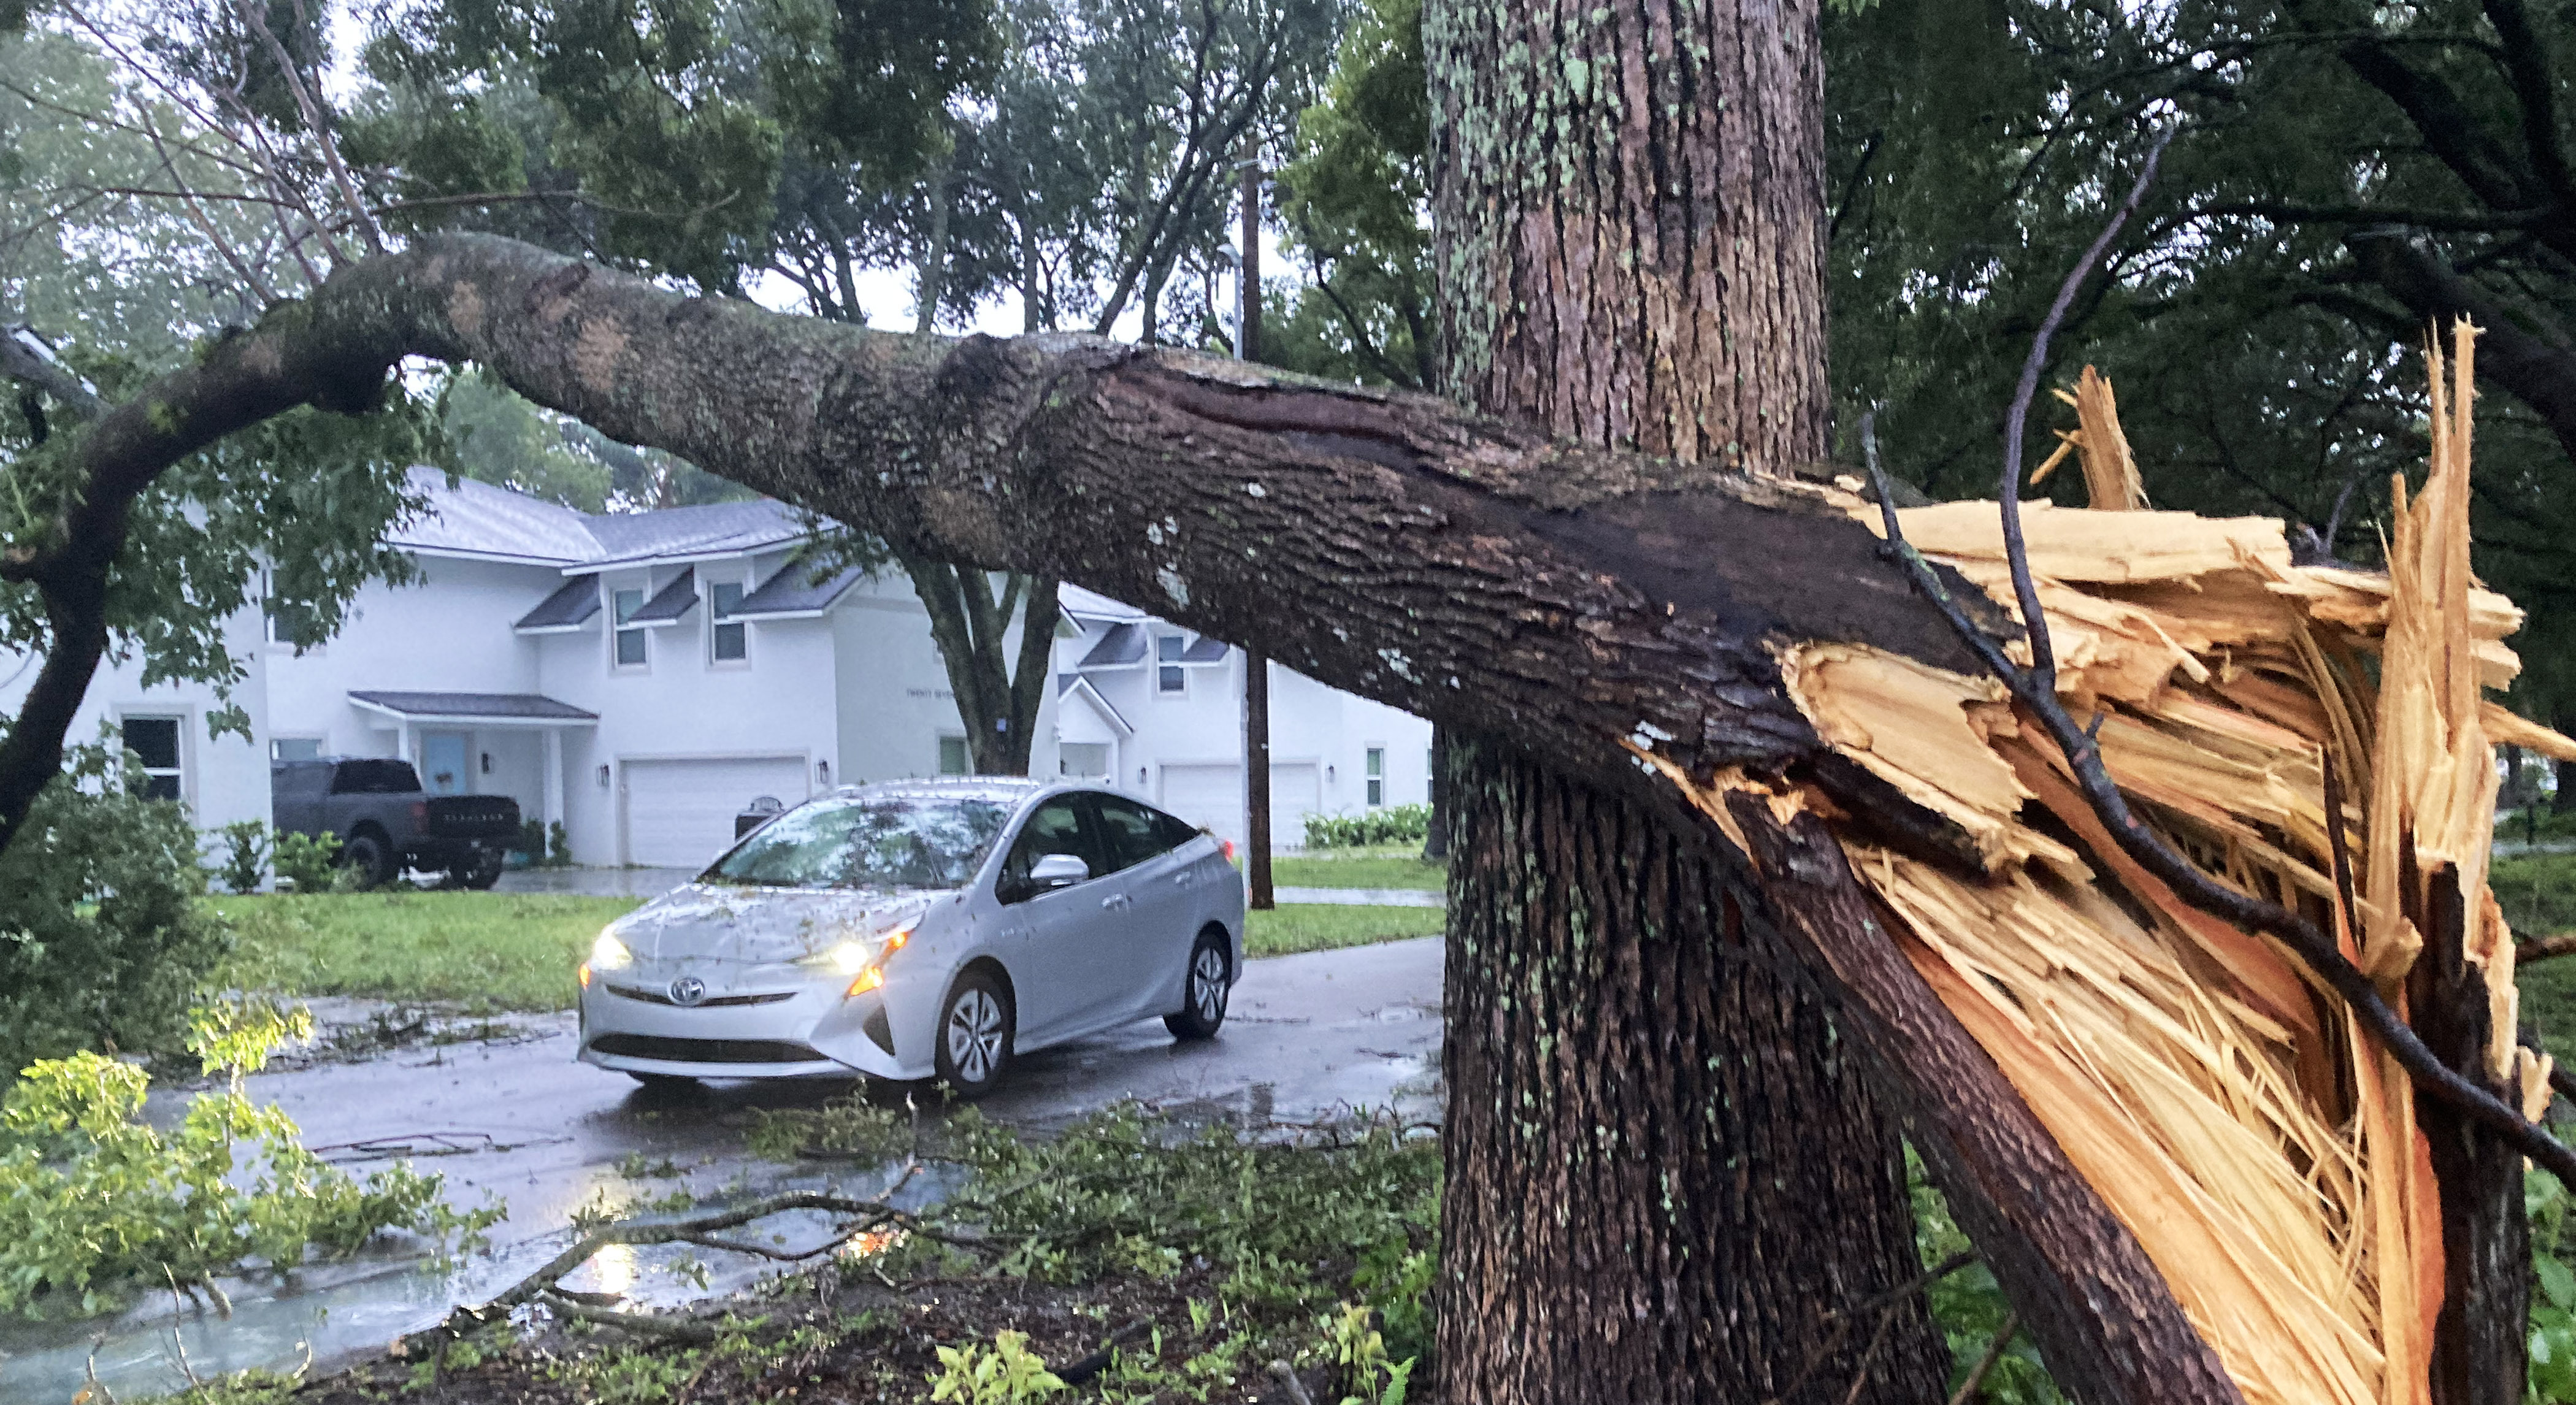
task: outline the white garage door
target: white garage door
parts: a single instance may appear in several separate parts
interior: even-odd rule
[[[627,863],[651,866],[698,867],[732,844],[735,816],[757,797],[770,796],[791,807],[807,798],[806,767],[801,757],[627,761],[622,768],[622,801]]]
[[[1239,845],[1246,841],[1242,769],[1239,763],[1165,764],[1161,769],[1160,807]],[[1294,846],[1302,843],[1304,816],[1320,807],[1320,767],[1315,762],[1285,762],[1272,764],[1273,846]]]

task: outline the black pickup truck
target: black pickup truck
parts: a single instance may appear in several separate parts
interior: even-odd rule
[[[272,823],[278,834],[335,835],[341,840],[340,859],[361,873],[369,887],[391,882],[407,868],[445,873],[453,885],[489,889],[502,871],[506,850],[521,832],[520,811],[514,798],[494,795],[425,795],[412,765],[399,759],[338,757],[274,763],[272,769]]]

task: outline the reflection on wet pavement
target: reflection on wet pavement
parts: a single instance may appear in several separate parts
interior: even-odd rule
[[[407,1048],[362,1062],[322,1063],[249,1079],[251,1096],[284,1107],[311,1146],[358,1175],[401,1157],[446,1176],[451,1204],[503,1206],[491,1253],[449,1266],[430,1263],[417,1244],[388,1243],[350,1261],[302,1267],[287,1281],[226,1282],[231,1319],[157,1295],[117,1317],[41,1325],[0,1321],[0,1402],[68,1400],[80,1387],[94,1342],[98,1377],[121,1398],[184,1388],[179,1352],[200,1377],[251,1367],[291,1370],[309,1354],[321,1368],[432,1324],[453,1305],[491,1297],[570,1243],[569,1219],[582,1207],[715,1206],[796,1188],[872,1196],[885,1184],[885,1170],[824,1163],[776,1164],[747,1156],[743,1141],[759,1110],[818,1107],[854,1087],[843,1080],[711,1084],[657,1092],[573,1060],[573,1020],[568,1014],[523,1021],[510,1041]],[[1154,1020],[1023,1057],[1006,1084],[980,1106],[993,1119],[1040,1132],[1131,1097],[1186,1120],[1313,1121],[1346,1109],[1396,1107],[1408,1117],[1435,1117],[1441,997],[1441,941],[1424,939],[1247,963],[1224,1033],[1211,1043],[1179,1044]],[[595,1260],[570,1285],[663,1305],[744,1287],[776,1271],[774,1264],[677,1245],[641,1248]],[[761,1226],[797,1244],[821,1233],[820,1215],[780,1215]],[[912,1093],[926,1116],[938,1116],[935,1090],[884,1085],[871,1095],[899,1102]],[[933,1177],[916,1177],[896,1199],[909,1208],[936,1199],[945,1188]]]

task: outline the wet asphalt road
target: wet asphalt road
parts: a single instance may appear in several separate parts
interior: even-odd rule
[[[232,1318],[177,1308],[166,1294],[108,1322],[0,1326],[0,1402],[69,1400],[96,1339],[99,1376],[121,1397],[182,1387],[173,1330],[200,1375],[252,1366],[292,1369],[309,1347],[323,1364],[433,1323],[452,1303],[479,1300],[524,1274],[567,1243],[569,1214],[599,1199],[626,1205],[685,1190],[707,1202],[828,1183],[873,1192],[877,1173],[763,1163],[741,1150],[757,1109],[816,1106],[851,1089],[841,1082],[715,1084],[676,1094],[646,1092],[626,1077],[574,1062],[570,1014],[523,1021],[509,1038],[402,1050],[376,1058],[259,1075],[248,1081],[253,1098],[277,1103],[301,1125],[305,1144],[359,1175],[401,1157],[446,1176],[450,1203],[505,1207],[491,1254],[436,1273],[415,1253],[388,1252],[297,1273],[294,1283],[231,1283]],[[1208,1044],[1176,1044],[1156,1020],[1026,1056],[982,1109],[995,1120],[1041,1131],[1128,1098],[1177,1114],[1306,1120],[1388,1105],[1434,1117],[1440,1032],[1441,942],[1419,940],[1248,962],[1221,1036]],[[697,1292],[651,1253],[604,1257],[569,1284],[668,1302]],[[756,1276],[749,1265],[711,1264],[719,1292]]]

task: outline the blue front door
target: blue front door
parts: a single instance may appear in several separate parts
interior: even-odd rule
[[[427,793],[442,795],[464,794],[468,790],[467,739],[462,733],[429,733],[422,738],[422,784]]]

